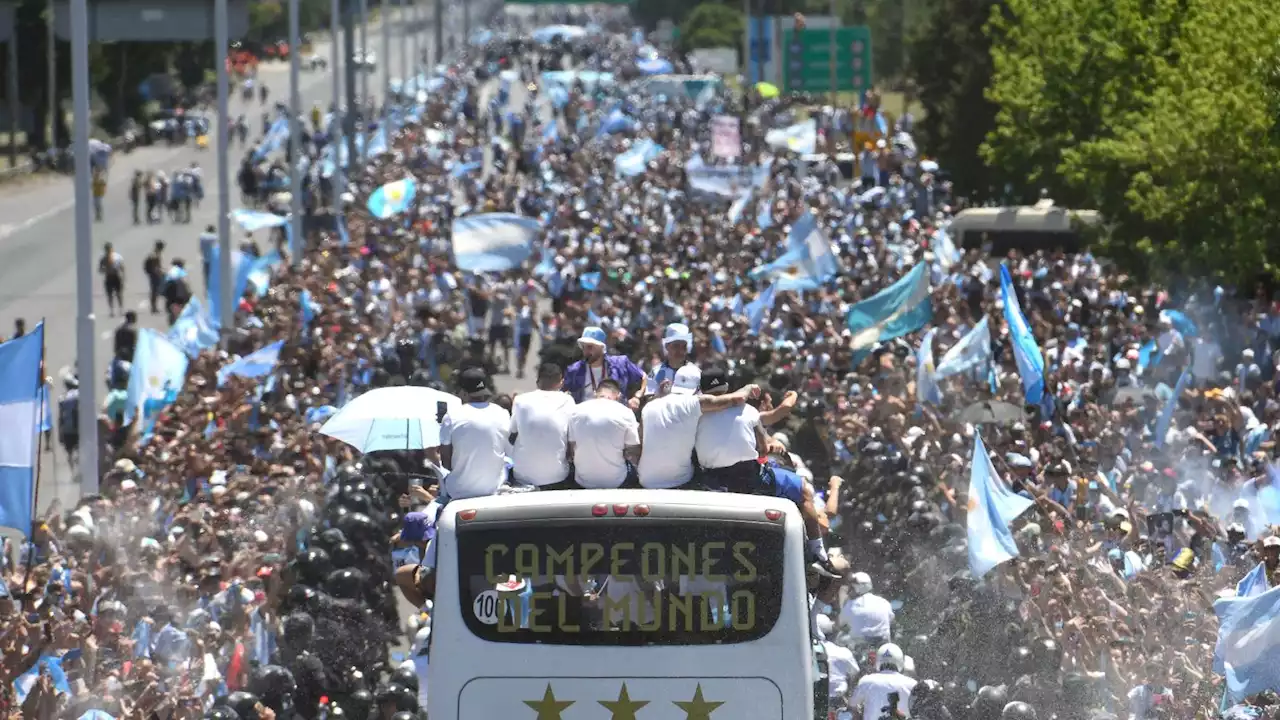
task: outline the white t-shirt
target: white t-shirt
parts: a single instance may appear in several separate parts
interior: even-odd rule
[[[757,409],[748,405],[742,405],[702,415],[697,426],[695,446],[700,464],[705,468],[725,468],[744,461],[758,459],[755,429],[762,423]]]
[[[568,438],[574,445],[575,482],[581,487],[595,489],[613,489],[622,485],[626,478],[627,468],[623,452],[626,446],[640,445],[637,419],[630,409],[618,402],[602,398],[594,398],[577,405],[574,409],[568,424]]]
[[[569,473],[567,440],[569,419],[575,405],[573,398],[567,392],[536,390],[517,395],[513,402],[510,431],[518,435],[512,449],[513,475],[522,484],[537,486],[551,485],[565,480]]]
[[[890,637],[892,624],[895,614],[889,601],[870,592],[847,600],[840,612],[840,624],[848,629],[854,640],[874,639],[884,642]]]
[[[859,674],[859,667],[853,655],[852,651],[831,641],[823,641],[828,660],[829,692],[829,698],[838,698],[847,697],[850,689],[850,685]]]
[[[444,482],[444,490],[448,498],[453,500],[491,495],[501,486],[505,478],[505,458],[510,449],[509,436],[512,420],[506,410],[490,402],[467,403],[450,410],[441,425],[441,445],[452,445],[452,466]]]
[[[888,703],[890,694],[894,692],[899,693],[898,709],[907,717],[910,712],[910,696],[916,684],[916,680],[894,671],[881,671],[862,677],[858,682],[850,703],[852,707],[863,706],[862,720],[879,720],[883,715],[882,710]]]
[[[672,394],[650,401],[643,409],[641,419],[643,430],[642,438],[643,446],[638,470],[640,483],[644,488],[655,489],[675,488],[687,484],[693,477],[692,457],[701,409],[699,398],[694,395]]]

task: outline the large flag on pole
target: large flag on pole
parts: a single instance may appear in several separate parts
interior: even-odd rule
[[[43,384],[41,373],[44,339],[44,323],[39,323],[33,331],[19,338],[0,344],[0,429],[0,500],[0,526],[15,528],[26,534],[30,531],[32,520],[38,428],[42,425],[40,395]]]

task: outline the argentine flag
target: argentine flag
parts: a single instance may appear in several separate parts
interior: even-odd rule
[[[988,318],[984,316],[978,323],[944,354],[936,369],[936,378],[941,379],[954,375],[971,371],[981,371],[990,366],[993,356]]]
[[[937,329],[930,329],[923,338],[917,352],[917,371],[916,394],[918,403],[925,404],[940,405],[942,401],[942,395],[936,379],[933,355],[933,338]]]
[[[1235,703],[1253,694],[1280,686],[1280,586],[1249,597],[1236,597],[1220,599],[1214,603],[1214,610],[1219,620],[1219,633],[1214,656],[1214,671],[1226,675],[1226,703]]]
[[[0,344],[0,428],[4,428],[0,435],[0,525],[27,533],[31,530],[34,486],[34,474],[38,429],[42,423],[40,395],[43,382],[41,370],[44,348],[44,323],[39,323],[33,331],[19,338]]]
[[[994,567],[1017,556],[1019,552],[1009,527],[1014,520],[1034,504],[1032,500],[1015,493],[1001,482],[979,434],[975,433],[966,518],[967,528],[967,542],[970,571],[975,578],[981,578]]]
[[[406,177],[399,180],[388,183],[375,190],[368,199],[367,208],[372,215],[379,219],[386,219],[403,213],[411,207],[416,196],[416,181],[411,177]]]
[[[1008,268],[1001,263],[1001,292],[1004,316],[1009,329],[1012,348],[1024,390],[1024,398],[1027,404],[1040,405],[1044,391],[1044,360],[1019,304]]]
[[[280,340],[235,360],[218,371],[218,386],[222,387],[230,376],[239,376],[249,378],[259,378],[272,372],[278,363],[280,353],[284,345],[284,341]]]
[[[534,242],[543,227],[538,220],[510,213],[488,213],[463,217],[454,221],[452,228],[452,247],[457,268],[472,272],[502,272],[520,267],[532,254]]]
[[[847,324],[853,335],[852,348],[857,352],[867,352],[876,345],[918,330],[933,319],[928,269],[925,264],[919,263],[901,279],[870,298],[854,305],[849,311],[846,318]]]
[[[839,273],[840,268],[829,241],[810,212],[806,212],[793,225],[787,239],[786,251],[774,261],[751,272],[751,278],[766,276],[776,283],[778,290],[784,291],[816,289]]]
[[[143,432],[148,432],[160,411],[176,399],[184,384],[189,360],[185,352],[157,331],[145,327],[139,333],[133,357],[128,386],[125,419],[126,424],[133,422],[134,418],[141,415]]]
[[[789,151],[801,155],[816,153],[817,127],[816,120],[811,119],[785,128],[769,130],[766,134],[765,143],[775,149]]]
[[[169,341],[181,349],[190,357],[197,357],[203,350],[216,346],[219,336],[217,327],[212,323],[201,302],[197,297],[192,297],[170,329],[168,336]]]

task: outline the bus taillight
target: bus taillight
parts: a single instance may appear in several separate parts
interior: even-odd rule
[[[625,516],[628,510],[628,505],[624,504],[614,504],[613,509],[614,515],[619,516]]]
[[[473,509],[469,509],[467,510],[463,510],[458,513],[458,517],[464,521],[469,521],[475,518],[477,514],[477,511]]]
[[[770,509],[765,511],[765,515],[768,520],[772,521],[776,521],[780,520],[783,514],[782,511],[774,509]]]
[[[608,506],[604,504],[598,504],[593,506],[592,511],[592,515],[596,517],[602,517],[608,515]]]
[[[634,509],[634,515],[644,517],[648,515],[651,509],[646,505],[637,505]]]

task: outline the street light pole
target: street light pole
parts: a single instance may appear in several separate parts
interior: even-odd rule
[[[382,53],[383,97],[384,105],[390,96],[391,66],[390,32],[391,28],[390,3],[386,0],[381,0],[381,14]]]
[[[89,38],[86,0],[71,0],[70,7],[74,124],[76,257],[77,297],[77,375],[82,381],[79,391],[79,423],[80,449],[78,461],[82,496],[97,494],[99,481],[99,411],[96,400],[97,370],[95,355],[95,325],[93,287],[94,278],[91,206],[91,175],[89,145],[90,112],[89,93]]]
[[[406,90],[409,73],[409,45],[408,40],[413,22],[413,5],[401,5],[399,13],[400,26],[399,49],[399,58],[402,94]]]
[[[55,31],[56,7],[53,0],[49,0],[47,6],[47,19],[46,23],[47,33],[47,69],[49,129],[49,148],[57,148],[58,105],[56,69],[57,68],[56,53],[57,48]]]
[[[300,72],[300,59],[298,51],[300,44],[300,35],[299,0],[289,0],[290,87],[291,171],[291,224],[293,243],[291,260],[295,267],[300,266],[305,243],[302,219],[302,155],[300,119],[302,112],[299,88]]]
[[[343,127],[341,89],[342,66],[340,53],[342,0],[331,0],[331,21],[330,25],[331,43],[333,120],[330,128],[325,129],[332,134],[329,146],[333,148],[334,172],[331,179],[333,212],[335,216],[340,215],[343,208],[342,195],[345,190],[344,171],[341,161],[343,146]]]
[[[223,337],[229,337],[234,325],[235,305],[239,298],[234,298],[227,279],[232,277],[232,260],[230,218],[230,185],[229,152],[230,128],[228,119],[229,83],[227,64],[229,45],[228,14],[227,0],[215,0],[214,14],[215,36],[215,52],[217,79],[217,112],[218,120],[217,143],[218,173],[218,219],[217,226],[219,249],[219,273],[222,285],[218,309]]]
[[[439,64],[443,61],[444,45],[443,34],[444,12],[444,4],[443,0],[435,0],[434,7],[435,16],[434,31],[434,38],[435,44],[433,57],[435,64]],[[464,42],[468,42],[469,38],[464,38]]]
[[[368,140],[367,124],[369,116],[369,95],[368,90],[369,70],[363,64],[359,71],[359,75],[361,106],[361,126],[359,130],[361,134],[361,141],[357,143],[360,167],[364,166],[366,155],[366,147]],[[361,51],[366,57],[369,52],[367,38],[368,6],[367,0],[360,0],[360,31],[359,35]]]

